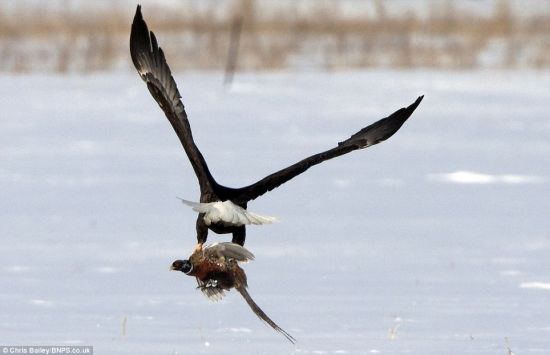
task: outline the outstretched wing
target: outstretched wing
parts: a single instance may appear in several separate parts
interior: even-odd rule
[[[410,117],[422,100],[424,96],[420,96],[414,103],[407,107],[398,110],[389,116],[378,121],[364,128],[346,140],[339,143],[337,147],[311,156],[293,165],[272,174],[253,184],[243,188],[233,190],[234,197],[231,200],[243,203],[252,200],[277,187],[309,169],[309,168],[322,162],[356,150],[366,148],[381,142],[387,139],[397,132],[406,120]]]
[[[241,285],[242,286],[236,287],[236,288],[243,297],[249,306],[256,315],[263,321],[287,338],[290,342],[294,344],[297,340],[295,338],[279,326],[259,307],[251,297],[248,292],[245,286]]]
[[[205,160],[194,142],[189,122],[176,84],[172,76],[171,71],[165,59],[163,50],[159,47],[154,33],[149,31],[140,11],[142,6],[138,5],[132,25],[130,40],[130,52],[133,63],[139,74],[146,84],[151,94],[164,112],[176,133],[190,161],[199,181],[201,192],[206,191],[216,184],[209,171]]]

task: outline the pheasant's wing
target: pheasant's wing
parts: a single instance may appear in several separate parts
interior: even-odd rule
[[[222,299],[225,295],[224,289],[209,281],[208,282],[204,282],[198,278],[196,278],[198,284],[197,288],[200,289],[207,298],[212,301],[218,301]]]
[[[204,247],[203,250],[207,258],[216,260],[217,259],[224,258],[228,260],[233,259],[239,262],[246,262],[254,260],[254,255],[248,250],[242,246],[234,243],[228,242],[224,242],[220,243],[215,243]]]

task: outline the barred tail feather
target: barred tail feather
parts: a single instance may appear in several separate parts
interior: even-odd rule
[[[246,288],[242,286],[236,288],[243,297],[252,310],[258,317],[269,325],[274,329],[286,337],[292,344],[296,344],[296,339],[290,335],[290,334],[280,327],[272,320],[267,315],[254,301],[249,294]]]

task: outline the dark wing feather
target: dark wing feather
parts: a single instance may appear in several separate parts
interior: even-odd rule
[[[200,289],[207,298],[212,301],[218,301],[222,299],[225,295],[224,289],[218,286],[215,286],[211,284],[203,282],[203,281],[198,278],[196,278],[198,284],[197,288]]]
[[[253,184],[239,189],[234,189],[232,192],[235,196],[231,199],[236,202],[243,203],[252,200],[277,187],[309,169],[309,168],[322,162],[356,150],[366,148],[381,142],[392,136],[403,124],[411,115],[423,99],[421,95],[414,103],[407,107],[398,110],[389,116],[378,121],[364,128],[346,140],[339,143],[337,147],[328,150],[311,156],[299,162],[272,174]]]
[[[272,320],[270,318],[254,301],[249,294],[246,287],[242,286],[236,287],[236,288],[243,297],[252,310],[258,317],[269,325],[275,330],[279,332],[285,336],[293,345],[296,341],[296,339],[290,335],[290,334],[280,327]]]
[[[202,193],[208,191],[216,184],[209,171],[205,160],[194,142],[189,122],[176,83],[172,76],[171,71],[165,59],[163,51],[159,47],[154,33],[149,31],[141,13],[141,8],[138,4],[132,26],[130,40],[130,50],[132,61],[140,76],[145,81],[150,92],[165,114],[175,131],[190,161],[199,181]]]

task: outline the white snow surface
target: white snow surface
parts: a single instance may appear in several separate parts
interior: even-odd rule
[[[296,347],[258,320],[235,291],[218,304],[205,301],[192,277],[168,270],[173,260],[189,256],[195,244],[195,217],[175,196],[198,197],[198,183],[171,127],[136,73],[108,73],[80,76],[1,75],[0,80],[0,221],[2,240],[0,247],[0,340],[6,344],[47,344],[94,345],[96,354],[500,354],[550,354],[550,72],[444,72],[424,70],[316,73],[239,74],[231,90],[223,90],[221,73],[176,73],[196,140],[219,183],[242,187],[322,149],[327,149],[368,124],[426,95],[418,110],[396,135],[379,145],[326,162],[250,203],[249,208],[280,216],[281,224],[248,227],[246,247],[256,255],[256,262],[245,265],[251,295],[269,316],[298,340]],[[209,242],[228,241],[229,237],[210,234]]]

